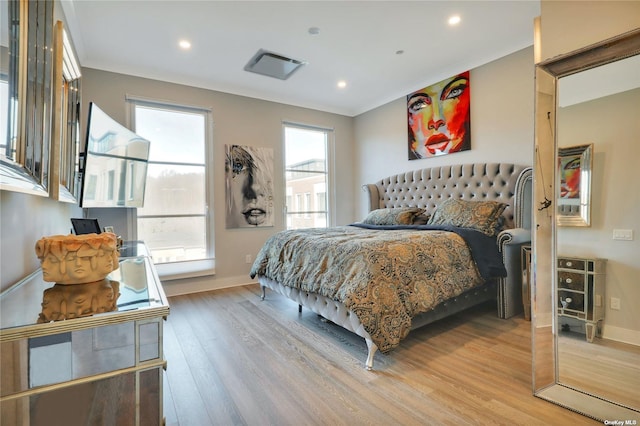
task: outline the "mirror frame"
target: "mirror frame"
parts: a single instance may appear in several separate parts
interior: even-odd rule
[[[557,205],[557,222],[558,226],[582,226],[587,227],[591,225],[591,219],[590,215],[591,207],[591,187],[593,144],[588,144],[579,146],[563,147],[558,148],[558,164],[556,188],[558,190],[556,195]],[[561,195],[564,169],[563,164],[567,161],[574,162],[579,160],[579,177],[577,191],[577,197],[563,198]]]
[[[535,156],[536,164],[534,178],[534,233],[532,237],[534,278],[531,288],[532,308],[532,382],[534,395],[600,421],[615,419],[637,419],[640,408],[623,406],[615,401],[609,401],[559,383],[557,357],[557,335],[558,325],[555,313],[557,304],[556,243],[556,210],[551,199],[556,193],[558,154],[556,135],[557,90],[559,78],[640,54],[640,28],[604,41],[537,64],[535,75]]]
[[[7,124],[12,123],[15,129],[7,128],[7,137],[16,139],[14,143],[5,147],[16,153],[4,154],[0,158],[0,189],[48,197],[50,183],[49,178],[53,86],[52,57],[54,2],[45,0],[18,0],[8,2],[8,14],[11,19],[9,29],[9,45],[11,62],[9,72],[9,98],[14,97],[17,101],[8,110]]]
[[[57,21],[55,26],[54,43],[54,116],[52,125],[51,170],[51,182],[50,195],[53,199],[65,202],[77,203],[79,182],[78,176],[79,170],[79,127],[81,99],[80,84],[81,73],[73,46],[66,32],[62,21]]]

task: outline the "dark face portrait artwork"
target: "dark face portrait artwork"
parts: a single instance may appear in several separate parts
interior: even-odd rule
[[[408,129],[408,146],[409,160],[438,156],[470,149],[470,86],[469,71],[467,71],[407,95]]]
[[[226,179],[226,228],[235,228],[267,226],[273,226],[273,149],[234,145],[226,145],[225,175]]]

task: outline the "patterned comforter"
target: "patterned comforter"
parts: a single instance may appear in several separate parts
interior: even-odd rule
[[[251,277],[264,276],[287,286],[322,295],[342,303],[356,315],[381,352],[389,352],[410,332],[412,318],[417,314],[428,311],[440,303],[486,281],[490,277],[481,275],[473,255],[483,256],[483,263],[487,258],[496,259],[499,263],[483,269],[485,275],[502,276],[506,274],[499,255],[495,238],[484,237],[478,232],[456,228],[425,226],[385,227],[394,229],[366,229],[354,226],[284,231],[271,236],[259,253],[250,272]],[[464,239],[472,241],[471,247]]]

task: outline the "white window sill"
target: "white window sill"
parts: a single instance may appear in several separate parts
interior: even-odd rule
[[[168,263],[155,264],[156,270],[161,281],[169,281],[215,275],[215,259],[206,259],[191,261],[174,262]]]

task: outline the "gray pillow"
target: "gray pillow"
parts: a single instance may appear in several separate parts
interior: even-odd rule
[[[371,211],[363,221],[364,224],[379,225],[410,225],[414,224],[414,219],[423,213],[425,209],[414,207],[403,207],[401,208],[391,208],[379,209]]]

